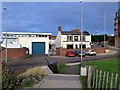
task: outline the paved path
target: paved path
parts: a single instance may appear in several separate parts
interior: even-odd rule
[[[79,78],[81,76],[77,75],[72,75],[58,74],[53,74],[45,76],[45,78],[40,82],[36,85],[35,84],[33,88],[82,88],[81,85]]]
[[[73,65],[75,64],[71,65],[67,64],[67,67],[63,70],[62,74],[68,74],[79,75],[79,64],[75,65],[77,64]]]

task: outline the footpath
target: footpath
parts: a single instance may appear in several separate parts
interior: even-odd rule
[[[50,74],[46,76],[45,76],[43,80],[37,84],[32,87],[34,88],[82,88],[82,86],[79,77],[80,79],[80,75],[77,74],[78,70],[77,69],[78,65],[69,65],[64,71],[63,73],[66,73],[64,74]]]

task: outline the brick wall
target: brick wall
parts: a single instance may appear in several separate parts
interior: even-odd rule
[[[8,48],[7,50],[8,54],[7,52],[8,61],[11,60],[21,60],[25,59],[29,57],[29,49],[27,48]],[[5,49],[2,50],[2,54],[1,53],[0,51],[0,58],[1,56],[2,55],[2,60],[5,60],[5,54],[6,56],[5,51]]]
[[[67,51],[69,50],[73,50],[75,49],[71,49],[61,48],[57,48],[56,51],[56,55],[65,56]],[[105,52],[105,48],[104,47],[100,47],[98,48],[92,48],[92,49],[96,51],[96,53],[104,53]],[[87,49],[83,49],[84,52],[85,50],[85,52],[91,48],[86,48]],[[77,49],[75,50],[80,50],[81,49]]]

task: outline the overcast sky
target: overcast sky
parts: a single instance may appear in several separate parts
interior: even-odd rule
[[[61,25],[64,32],[65,31],[69,31],[74,28],[80,28],[80,6],[81,4],[77,2],[68,2],[64,3],[56,2],[47,3],[39,2],[33,3],[32,1],[31,3],[25,2],[22,3],[18,2],[5,2],[7,3],[3,3],[3,7],[6,7],[7,9],[7,13],[3,10],[2,17],[3,15],[3,21],[2,23],[3,27],[3,31],[5,31],[5,25],[6,27],[5,20],[5,14],[7,14],[8,21],[8,31],[17,32],[50,32],[54,35],[57,35],[58,26]],[[85,2],[87,3],[83,3],[83,30],[86,31],[87,31],[92,34],[95,34],[97,30],[98,35],[99,34],[103,34],[104,32],[104,12],[108,12],[106,14],[106,33],[110,34],[114,34],[114,22],[115,14],[118,8],[118,4],[114,2],[108,2],[104,3],[100,2],[101,3],[95,2]]]

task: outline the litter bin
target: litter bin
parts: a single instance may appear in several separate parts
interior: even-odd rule
[[[57,62],[55,61],[53,61],[49,63],[48,66],[53,73],[57,73],[58,72],[57,67]]]

